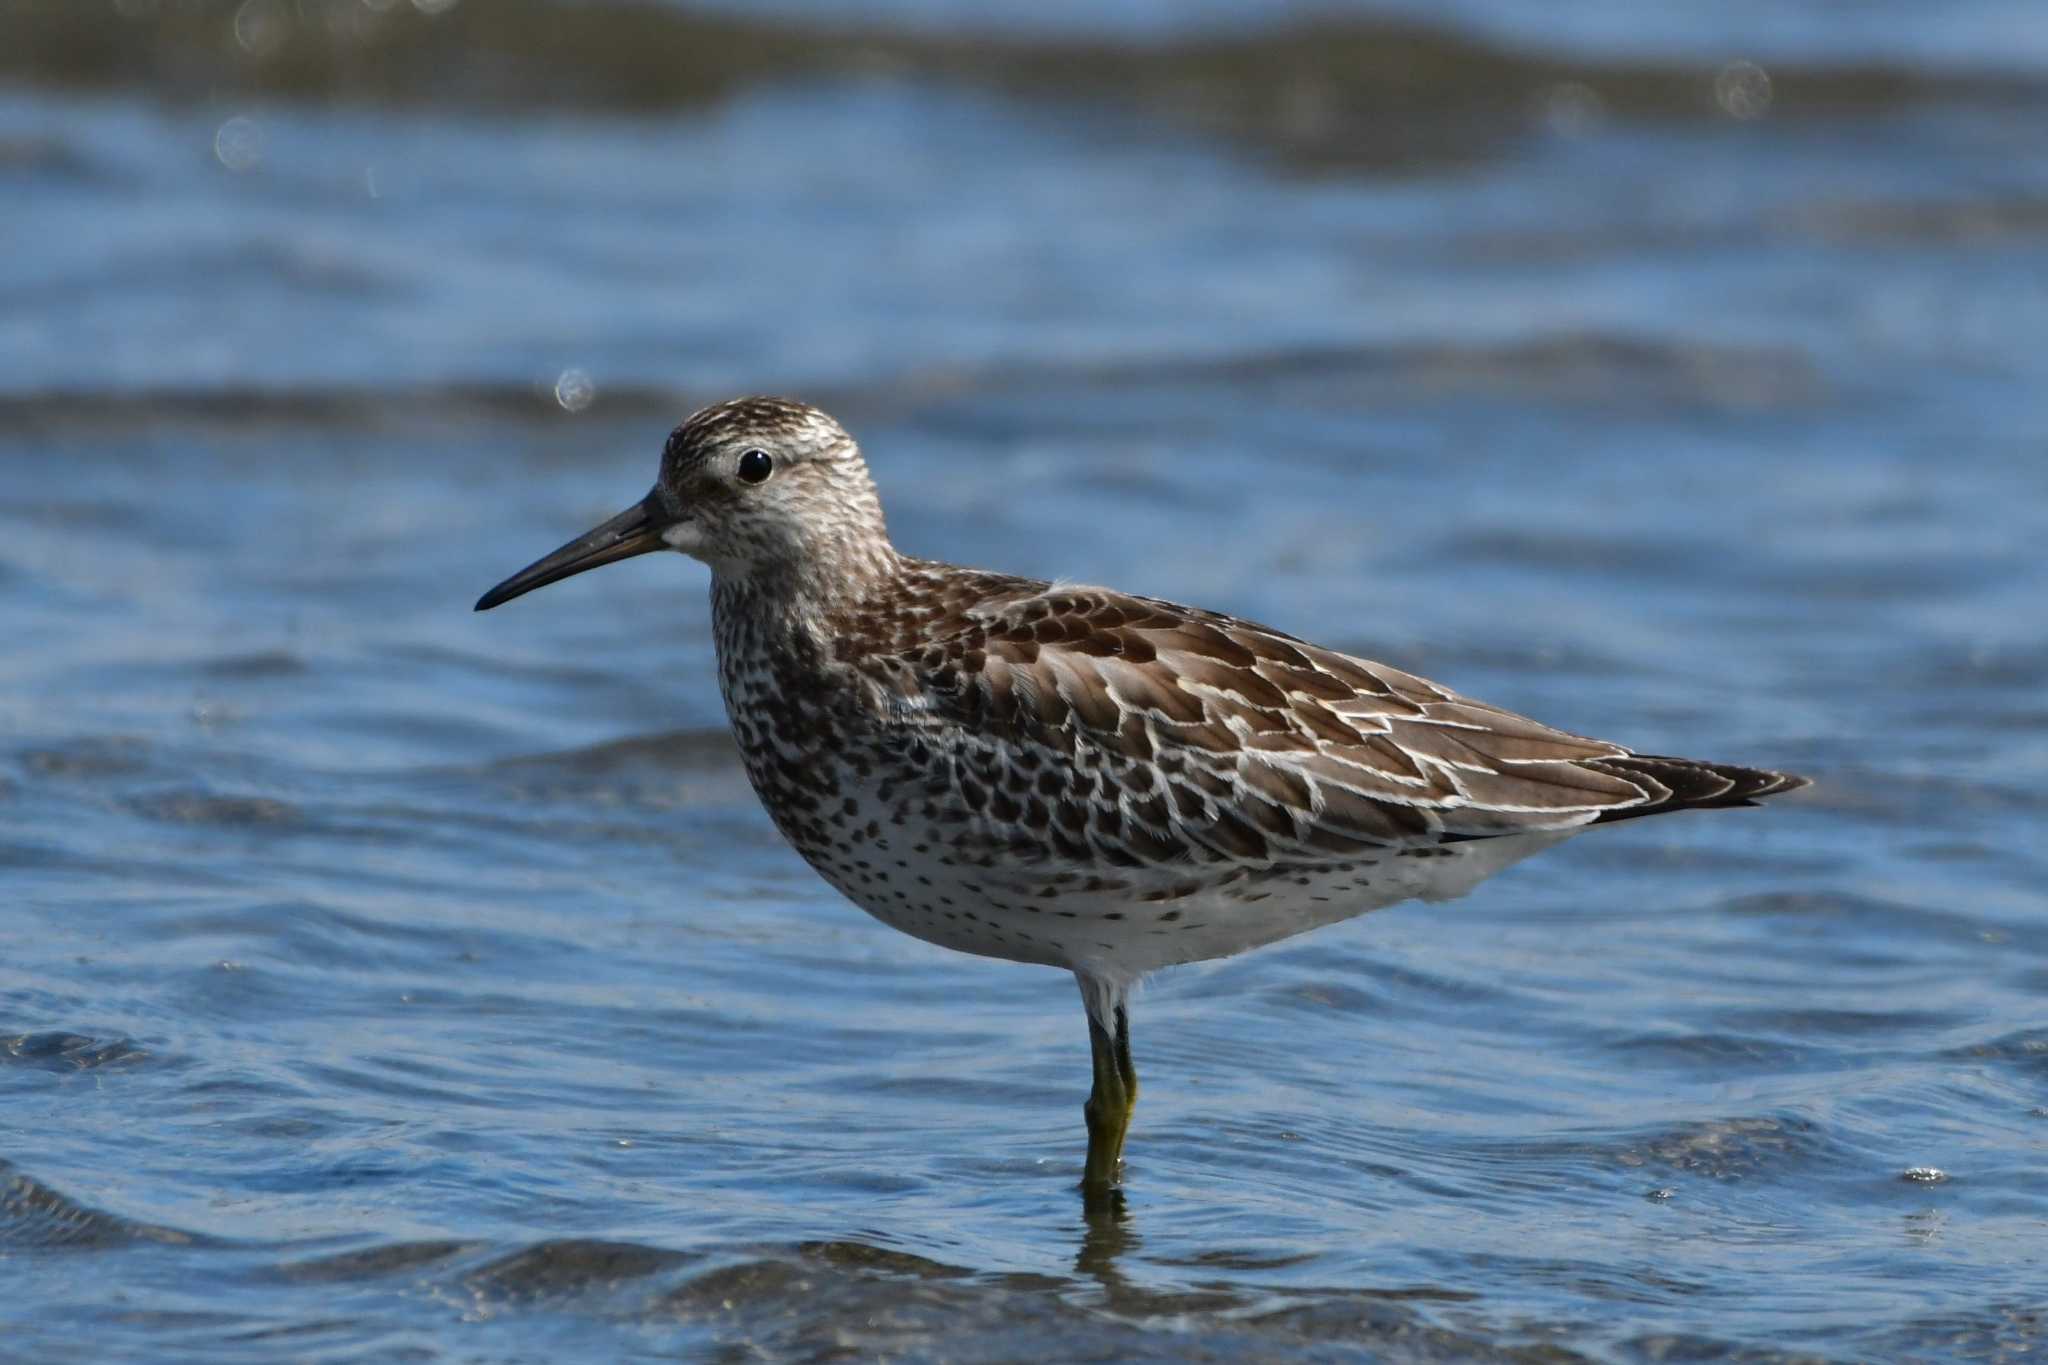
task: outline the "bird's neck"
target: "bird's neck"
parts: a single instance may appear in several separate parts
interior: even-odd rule
[[[712,594],[714,632],[722,659],[773,653],[788,658],[831,659],[838,640],[900,581],[908,561],[884,539],[868,539],[856,545],[835,546],[797,561],[729,567],[713,565]]]

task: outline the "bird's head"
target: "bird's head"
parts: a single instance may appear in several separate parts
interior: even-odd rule
[[[640,502],[498,584],[477,602],[476,610],[488,610],[527,592],[600,565],[658,550],[675,550],[706,562],[721,578],[812,583],[867,572],[892,555],[876,491],[855,441],[833,418],[815,407],[782,398],[748,396],[700,409],[669,434],[655,487]]]

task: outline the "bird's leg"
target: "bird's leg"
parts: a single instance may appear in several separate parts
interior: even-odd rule
[[[1125,1104],[1124,1125],[1127,1130],[1136,1105],[1138,1090],[1138,1078],[1131,1054],[1130,1031],[1127,1007],[1120,1003],[1115,1010],[1116,1033],[1115,1038],[1115,1054],[1118,1071],[1125,1090]]]
[[[1114,1039],[1090,1014],[1089,1027],[1094,1074],[1093,1085],[1084,1109],[1089,1141],[1083,1183],[1084,1190],[1095,1194],[1115,1188],[1129,1112],[1121,1072],[1117,1063]]]
[[[1084,1112],[1090,1136],[1083,1185],[1091,1194],[1112,1190],[1118,1183],[1123,1147],[1135,1107],[1138,1086],[1136,1072],[1131,1058],[1128,1015],[1121,1003],[1114,1009],[1115,1033],[1108,1031],[1090,1012],[1089,1025],[1095,1078]]]

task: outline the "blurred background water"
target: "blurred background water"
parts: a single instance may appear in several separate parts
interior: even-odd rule
[[[0,1330],[0,1356],[21,1360],[718,1358],[2029,1359],[2048,1339],[2048,701],[2048,136],[2048,31],[2035,0],[1292,4],[1060,2],[992,15],[931,0],[700,6],[526,0],[0,0]],[[1556,723],[1639,746],[1809,771],[1821,786],[1772,810],[1605,828],[1511,871],[1456,905],[1404,907],[1153,983],[1135,1015],[1144,1077],[1125,1216],[1085,1218],[1076,1191],[1087,1045],[1069,980],[902,939],[836,898],[773,835],[724,738],[700,568],[642,559],[479,619],[477,592],[645,491],[666,428],[700,401],[765,389],[818,400],[861,435],[907,549],[1197,601],[1382,658]]]

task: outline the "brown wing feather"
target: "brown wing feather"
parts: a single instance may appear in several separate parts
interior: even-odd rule
[[[982,576],[982,595],[917,622],[923,639],[897,656],[1007,747],[1048,748],[1076,755],[1092,782],[1047,797],[1070,814],[1069,826],[1108,856],[1247,861],[1323,861],[1379,846],[1552,830],[1687,807],[1739,805],[1805,784],[1803,779],[1723,765],[1633,754],[1622,746],[1560,731],[1384,665],[1327,650],[1251,622],[1106,590]]]

